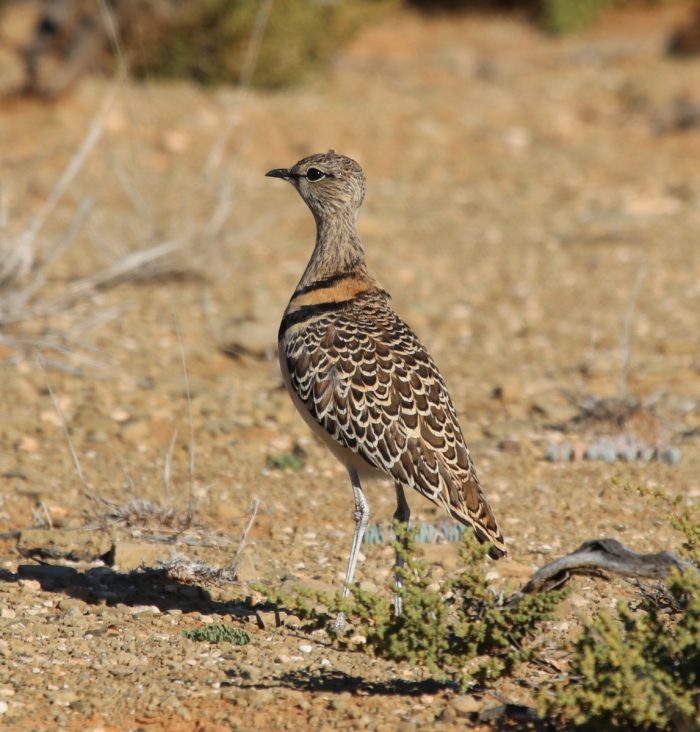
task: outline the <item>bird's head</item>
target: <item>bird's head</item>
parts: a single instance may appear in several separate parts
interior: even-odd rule
[[[332,149],[325,153],[311,155],[301,160],[289,169],[274,169],[266,173],[267,176],[281,178],[292,183],[318,220],[328,216],[346,213],[356,216],[365,196],[365,176],[358,163],[349,157],[338,154]]]

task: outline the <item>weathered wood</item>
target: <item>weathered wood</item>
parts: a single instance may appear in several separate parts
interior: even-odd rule
[[[561,587],[574,575],[592,575],[606,577],[606,573],[649,579],[663,579],[674,566],[682,570],[692,570],[700,575],[700,568],[668,551],[649,554],[642,554],[632,551],[615,539],[605,538],[586,541],[572,553],[548,563],[537,571],[514,599],[524,594],[547,591]]]

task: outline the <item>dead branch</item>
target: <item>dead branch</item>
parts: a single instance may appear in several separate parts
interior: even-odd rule
[[[229,570],[235,575],[237,574],[243,551],[247,543],[249,533],[255,520],[260,504],[260,499],[254,498],[248,520],[242,534],[240,542],[235,554],[227,568]]]
[[[670,552],[665,551],[649,554],[640,554],[629,549],[615,539],[606,538],[585,541],[578,549],[567,555],[547,564],[538,570],[513,600],[525,594],[548,591],[561,587],[574,575],[589,575],[607,577],[607,573],[639,578],[663,579],[674,566],[682,570],[692,570],[700,575],[700,568]]]

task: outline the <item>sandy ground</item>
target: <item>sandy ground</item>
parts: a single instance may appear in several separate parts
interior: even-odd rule
[[[674,99],[696,94],[700,60],[672,61],[662,55],[664,40],[684,8],[613,16],[585,34],[556,41],[511,18],[430,19],[402,13],[359,37],[325,74],[303,89],[271,94],[170,84],[122,84],[108,112],[99,111],[111,88],[109,80],[89,79],[70,97],[51,107],[9,97],[0,107],[0,149],[3,245],[17,241],[37,217],[94,119],[103,124],[102,137],[36,236],[39,253],[77,230],[17,322],[5,326],[0,343],[0,710],[3,729],[147,730],[463,728],[503,699],[528,705],[554,672],[528,667],[488,691],[461,697],[423,671],[333,649],[323,635],[310,636],[245,603],[251,580],[339,588],[352,532],[352,497],[345,473],[310,435],[283,390],[274,352],[278,319],[312,249],[313,221],[294,191],[262,174],[330,146],[361,161],[370,184],[360,224],[372,270],[433,353],[448,382],[487,494],[508,539],[511,557],[488,567],[495,584],[513,589],[544,563],[594,537],[613,536],[637,551],[677,550],[680,540],[654,504],[624,490],[626,482],[661,488],[695,503],[700,497],[700,340],[700,130],[673,130]],[[635,593],[626,582],[578,579],[543,640],[550,660],[565,667],[563,644],[586,616]],[[234,556],[254,500],[260,505],[241,558],[238,582],[199,586],[126,571],[178,554],[222,567]],[[601,434],[621,434],[652,446],[680,448],[681,462],[546,461],[547,448],[567,441],[578,455]],[[139,250],[167,243],[179,248],[159,263],[96,289],[85,281]],[[574,422],[587,395],[592,401],[631,395],[646,406],[630,419]],[[252,635],[248,646],[195,644],[180,631],[216,621],[236,623]],[[393,558],[388,546],[365,545],[357,577],[370,588],[388,586]],[[366,486],[373,520],[388,522],[395,506],[390,484]],[[423,546],[438,576],[456,569],[455,545]],[[411,506],[418,520],[436,521],[442,514],[416,495]],[[305,456],[300,471],[270,466],[295,448]],[[24,287],[16,283],[0,288],[0,299]],[[51,567],[36,564],[53,545]],[[83,474],[74,466],[66,429]]]

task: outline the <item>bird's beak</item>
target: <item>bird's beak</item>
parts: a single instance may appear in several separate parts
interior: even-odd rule
[[[280,178],[288,181],[291,177],[289,169],[285,169],[279,168],[281,169],[275,169],[268,171],[265,175],[268,177],[273,177]]]

